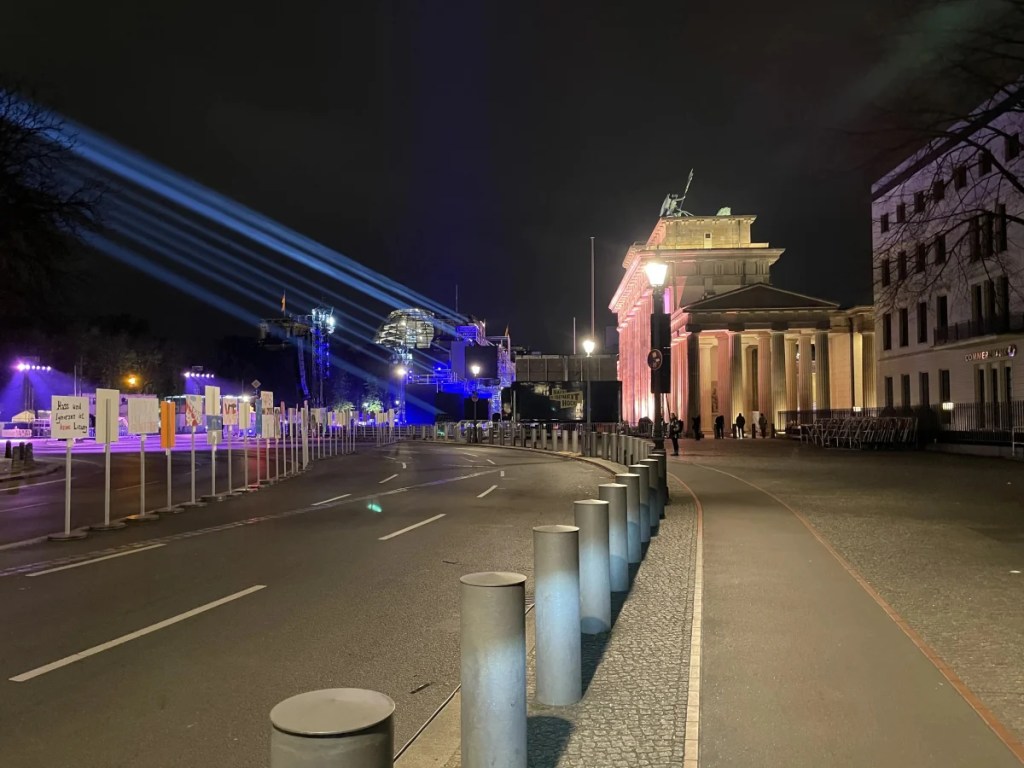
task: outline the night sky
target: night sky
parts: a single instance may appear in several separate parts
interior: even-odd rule
[[[598,327],[614,324],[607,307],[628,245],[649,235],[666,192],[682,192],[691,166],[696,176],[685,206],[694,213],[711,215],[722,206],[758,217],[753,236],[787,250],[772,274],[776,285],[849,304],[870,299],[869,185],[881,168],[868,166],[852,132],[862,127],[871,106],[920,75],[923,57],[906,43],[930,22],[904,2],[580,3],[384,2],[357,10],[354,3],[249,3],[237,12],[211,2],[144,3],[8,2],[0,30],[0,70],[33,85],[48,105],[92,128],[452,307],[459,284],[459,309],[485,318],[492,333],[509,325],[514,342],[550,352],[569,352],[574,314],[582,332],[589,323],[589,236],[597,237]],[[97,263],[89,300],[95,309],[147,314],[161,333],[256,333],[176,293]]]

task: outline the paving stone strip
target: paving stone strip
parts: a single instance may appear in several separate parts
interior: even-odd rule
[[[584,697],[578,704],[566,707],[548,707],[534,702],[535,668],[533,653],[528,660],[529,764],[532,768],[597,768],[682,766],[683,759],[696,539],[696,520],[693,505],[678,491],[625,600],[613,595],[613,617],[618,613],[611,632],[583,639]],[[456,753],[445,768],[461,768],[460,754]]]

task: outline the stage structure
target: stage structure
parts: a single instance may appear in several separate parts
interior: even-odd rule
[[[304,396],[310,400],[315,407],[325,407],[324,388],[331,375],[331,359],[330,340],[337,327],[332,308],[314,307],[309,315],[294,315],[286,311],[284,299],[282,301],[282,316],[262,320],[259,327],[259,343],[266,349],[283,350],[294,345],[296,351],[300,384]],[[310,356],[312,383],[308,375],[305,339],[310,339]]]
[[[510,386],[515,377],[509,335],[487,336],[485,322],[470,316],[441,318],[426,310],[414,307],[391,312],[375,335],[375,343],[389,351],[396,380],[400,385],[400,413],[406,414],[407,423],[431,421],[435,418],[458,420],[472,417],[472,411],[477,408],[477,417],[482,420],[502,412],[501,390]],[[412,416],[407,408],[406,397],[413,401]]]

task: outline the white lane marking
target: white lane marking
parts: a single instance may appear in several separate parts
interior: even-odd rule
[[[347,493],[324,500],[313,503],[312,507],[313,506],[318,506],[327,504],[336,501],[344,499],[352,495]]]
[[[8,679],[14,682],[24,682],[56,670],[157,631],[263,589],[267,585],[256,585],[249,588],[224,597],[191,610],[115,639],[13,677]]]
[[[41,506],[45,506],[53,502],[40,502],[32,504],[15,507],[0,507],[0,512],[5,512],[3,513],[33,508]]]
[[[478,495],[477,498],[483,498],[499,487],[496,485],[492,485],[486,490]]]
[[[435,516],[387,535],[379,538],[379,541],[385,541],[435,521],[446,516],[444,512]]]
[[[460,453],[476,458],[477,454],[467,451],[457,451]]]
[[[21,485],[4,486],[4,490],[9,488],[18,490],[19,492],[23,492],[32,488],[53,484],[61,483],[61,484],[65,483],[65,479],[63,478],[57,480],[53,480],[35,483],[29,482],[25,482]],[[9,481],[13,483],[20,483],[24,481]]]
[[[495,462],[489,458],[487,458],[486,461],[492,465],[495,465]]]
[[[113,489],[115,493],[117,492],[136,489],[140,488],[140,484],[134,484],[136,485],[127,486],[119,488]],[[147,486],[156,484],[164,481],[154,480],[146,483]]]
[[[402,469],[405,470],[407,469],[407,464],[406,462],[402,462]]]
[[[26,574],[27,577],[34,577],[79,567],[148,550],[165,546],[165,544],[159,543],[154,544],[108,555],[58,567]]]
[[[379,484],[383,484],[399,476],[397,475],[399,474],[393,474],[388,477],[380,481],[379,480]]]
[[[500,472],[500,477],[504,478],[505,476],[505,472],[506,471],[502,470]]]

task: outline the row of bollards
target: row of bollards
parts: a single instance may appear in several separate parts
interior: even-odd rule
[[[645,544],[657,535],[667,499],[667,462],[664,452],[651,453],[644,448],[637,453],[646,457],[598,488],[599,498],[573,502],[574,525],[546,525],[533,528],[537,701],[548,706],[568,706],[582,699],[582,637],[612,630],[612,593],[626,593],[630,586],[630,567],[641,564]],[[526,576],[517,573],[480,571],[460,578],[461,618],[461,765],[465,768],[527,768],[527,734]],[[393,766],[393,700],[381,693],[357,689],[329,689],[294,696],[272,709],[271,768],[381,768]],[[618,436],[629,454],[628,437]]]

